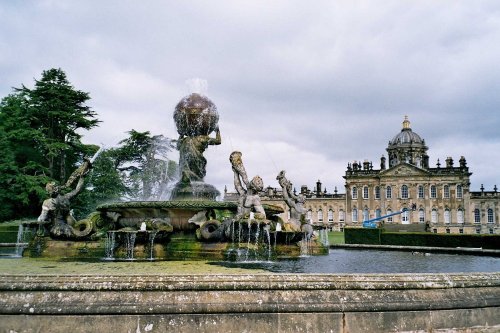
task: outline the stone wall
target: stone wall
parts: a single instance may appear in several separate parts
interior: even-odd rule
[[[205,275],[158,275],[150,276],[134,275],[100,276],[0,275],[0,327],[2,332],[249,332],[365,332],[439,331],[500,332],[500,273],[474,274],[375,274],[353,275],[309,274]]]

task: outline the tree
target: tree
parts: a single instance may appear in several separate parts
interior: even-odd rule
[[[24,86],[15,90],[23,96],[27,111],[30,116],[32,128],[42,134],[37,138],[35,148],[41,152],[47,161],[48,176],[63,183],[74,167],[76,162],[83,157],[86,149],[80,140],[81,136],[77,131],[83,129],[88,130],[98,125],[99,121],[95,118],[96,114],[90,107],[85,104],[90,98],[88,93],[77,90],[70,84],[64,72],[60,69],[51,69],[43,72],[41,80],[35,80],[35,89],[30,89]]]
[[[31,122],[30,117],[26,110],[25,99],[19,94],[11,94],[0,101],[0,150],[3,154],[0,154],[0,220],[34,214],[38,207],[40,200],[45,194],[45,184],[48,180],[43,157],[34,147],[34,142],[41,138],[41,133],[30,127]]]
[[[0,171],[0,220],[32,216],[39,214],[40,204],[46,196],[45,185],[48,181],[56,180],[63,183],[68,175],[83,161],[83,157],[91,155],[95,151],[95,147],[84,145],[80,140],[82,136],[76,132],[82,129],[90,129],[98,124],[95,114],[85,103],[89,98],[89,94],[74,89],[69,83],[64,72],[60,68],[43,71],[41,80],[35,80],[34,90],[26,87],[14,88],[14,92],[1,100],[0,105]]]
[[[168,154],[173,148],[171,140],[161,135],[151,136],[150,131],[142,132],[132,130],[128,132],[129,137],[119,142],[121,146],[115,150],[116,158],[116,168],[124,173],[125,181],[129,189],[129,195],[131,199],[146,200],[163,200],[168,199],[168,187],[172,184],[177,172],[177,163],[168,159]]]

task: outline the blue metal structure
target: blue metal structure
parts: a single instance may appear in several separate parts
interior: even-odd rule
[[[372,219],[366,220],[367,221],[363,221],[363,228],[378,228],[378,223],[385,218],[390,217],[395,215],[399,215],[403,213],[409,209],[405,208],[403,210],[399,211],[389,214]]]

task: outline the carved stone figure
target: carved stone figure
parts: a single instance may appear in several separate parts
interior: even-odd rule
[[[175,108],[174,118],[179,136],[177,143],[177,148],[179,151],[179,167],[181,179],[175,186],[172,192],[172,200],[215,200],[220,193],[212,185],[204,183],[207,161],[203,154],[209,145],[221,145],[221,137],[218,125],[218,115],[216,106],[210,99],[197,93],[193,93],[181,100]],[[215,137],[210,136],[211,132],[215,132]]]
[[[305,202],[305,198],[302,194],[297,195],[293,193],[292,189],[292,185],[290,181],[285,177],[285,171],[283,170],[278,174],[277,179],[279,183],[282,188],[283,196],[284,200],[290,209],[290,213],[289,226],[285,225],[285,229],[291,229],[288,231],[301,231],[306,233],[309,239],[312,234],[312,227],[306,219],[306,210],[304,206]]]
[[[230,154],[230,162],[231,162],[234,175],[234,186],[239,195],[238,205],[238,209],[236,217],[236,220],[248,218],[254,213],[254,218],[260,220],[266,220],[266,215],[264,209],[261,203],[259,193],[263,190],[264,186],[263,182],[260,176],[256,176],[249,181],[248,177],[241,158],[241,152],[236,151]]]
[[[75,230],[73,228],[77,222],[71,214],[70,211],[70,200],[78,194],[81,190],[83,188],[85,175],[87,174],[91,167],[91,163],[89,160],[85,160],[85,162],[76,170],[71,175],[66,183],[62,186],[57,185],[55,182],[51,182],[46,185],[46,190],[50,197],[51,198],[45,200],[42,205],[42,211],[38,219],[40,223],[44,222],[50,224],[50,234],[56,238],[67,238],[76,236]],[[67,193],[64,193],[67,189],[71,188],[76,180],[78,178],[78,183],[74,189]]]

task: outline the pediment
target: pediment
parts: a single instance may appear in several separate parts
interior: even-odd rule
[[[393,176],[398,177],[405,176],[403,177],[412,176],[425,176],[429,174],[429,172],[428,171],[407,163],[402,163],[386,170],[380,172],[380,176],[390,177]]]

